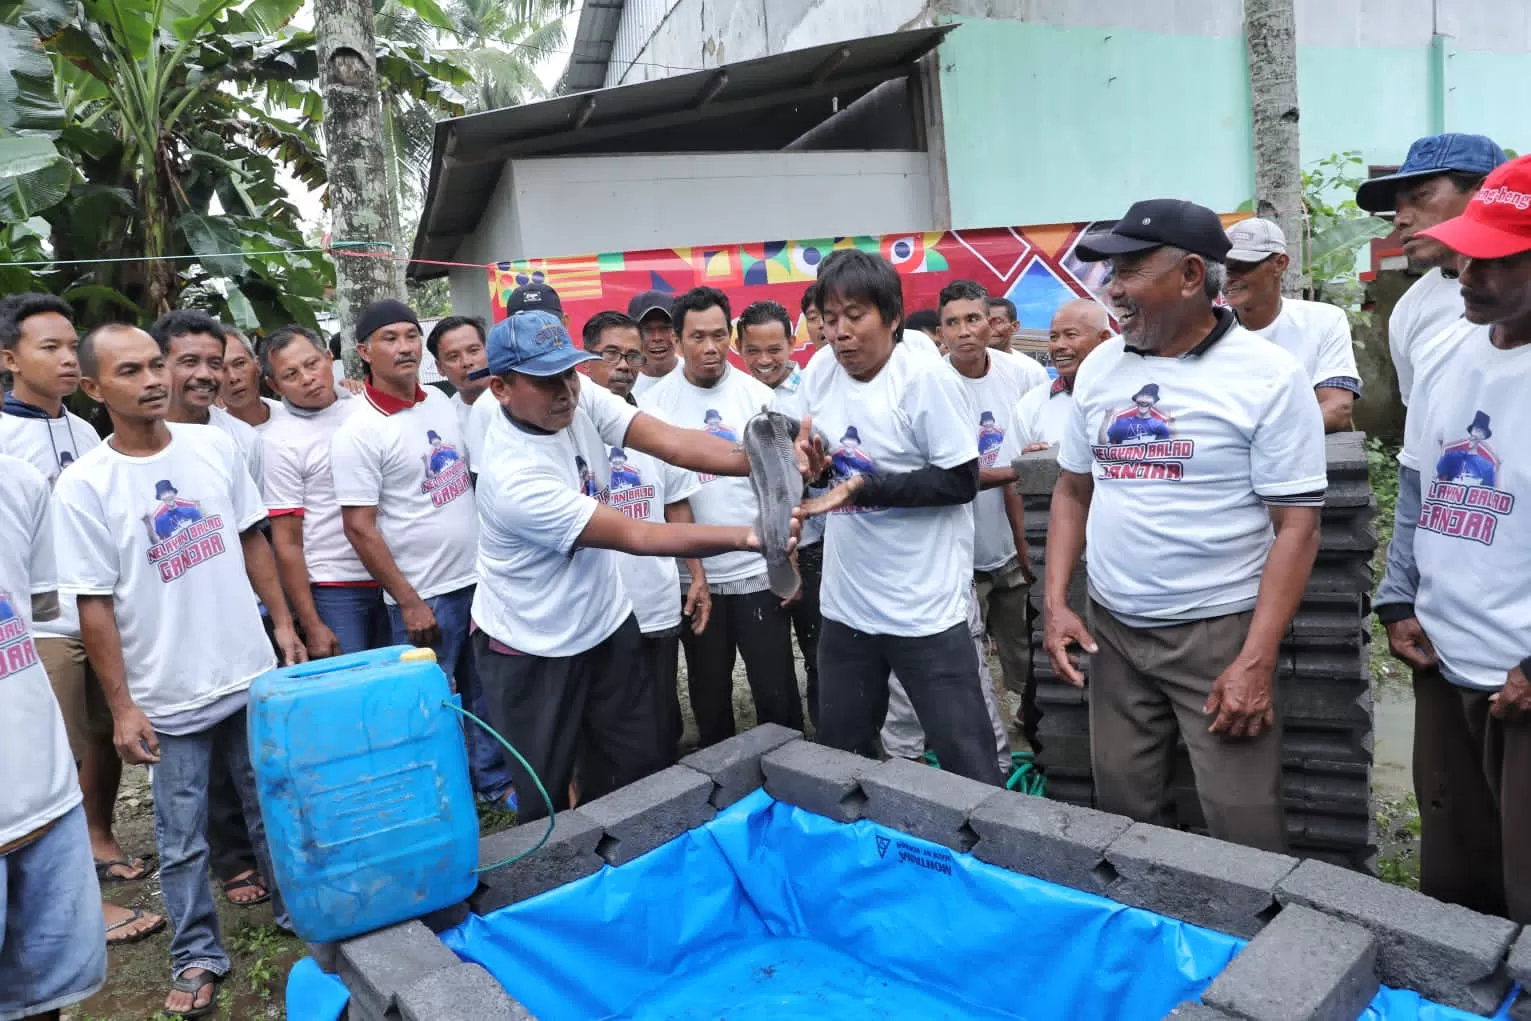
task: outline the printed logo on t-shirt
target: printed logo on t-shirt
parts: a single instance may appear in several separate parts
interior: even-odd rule
[[[857,428],[853,425],[847,427],[831,455],[831,489],[846,482],[855,475],[866,475],[873,476],[877,474],[874,459],[861,447],[861,440]],[[844,506],[836,509],[831,513],[854,513],[882,509],[862,506]]]
[[[1185,460],[1193,456],[1194,441],[1175,438],[1174,419],[1160,407],[1161,395],[1158,383],[1145,383],[1131,397],[1131,406],[1107,411],[1092,453],[1099,466],[1099,478],[1103,480],[1155,480],[1182,481],[1185,470]]]
[[[650,503],[657,492],[652,484],[644,484],[640,472],[628,462],[624,449],[612,446],[609,450],[610,482],[610,504],[633,519],[647,519],[650,514]]]
[[[708,433],[731,442],[737,442],[737,433],[732,427],[724,422],[720,412],[715,409],[707,409],[704,413],[704,429]],[[715,480],[720,476],[708,473],[698,473],[697,478],[700,484],[705,484]]]
[[[597,482],[588,462],[582,456],[576,455],[575,460],[576,469],[579,477],[580,493],[594,499],[601,500],[602,496]]]
[[[0,681],[38,663],[36,648],[23,619],[17,611],[10,593],[0,589]]]
[[[71,452],[66,450],[59,452],[57,460],[58,468],[57,472],[49,476],[47,481],[51,489],[64,470],[71,466],[75,460],[75,455]]]
[[[1432,532],[1492,545],[1501,516],[1508,516],[1513,510],[1515,496],[1496,487],[1501,462],[1487,442],[1492,436],[1490,415],[1478,409],[1466,430],[1466,438],[1444,445],[1420,513],[1418,527]]]
[[[421,456],[426,469],[421,491],[430,497],[434,506],[440,508],[471,489],[471,481],[468,469],[454,445],[447,443],[435,430],[428,430],[426,435],[430,446],[429,452]]]
[[[157,569],[162,581],[169,582],[181,577],[190,569],[227,551],[222,532],[224,523],[221,515],[204,516],[197,500],[182,497],[174,483],[167,478],[156,482],[153,507],[143,518],[151,543],[147,556],[150,563]]]
[[[990,411],[982,411],[979,418],[978,447],[981,466],[987,468],[995,467],[998,460],[999,450],[1005,440],[1005,432],[998,427],[994,414]]]

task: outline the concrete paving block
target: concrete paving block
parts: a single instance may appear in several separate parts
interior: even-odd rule
[[[801,732],[769,722],[704,749],[699,750],[681,759],[680,764],[710,777],[715,785],[710,801],[714,808],[721,811],[764,785],[764,776],[759,761],[767,754],[790,741],[802,739]]]
[[[580,806],[578,811],[606,831],[595,852],[611,866],[622,865],[709,821],[716,812],[709,803],[715,785],[710,777],[682,765],[675,765]]]
[[[1519,994],[1509,1010],[1509,1021],[1531,1021],[1531,992],[1524,991]]]
[[[968,852],[977,841],[977,836],[968,825],[968,815],[997,792],[999,788],[898,757],[880,764],[862,777],[860,785],[868,798],[863,817],[900,832],[937,843],[959,852]]]
[[[1004,790],[990,797],[969,815],[968,824],[980,838],[972,853],[982,861],[1057,884],[1103,895],[1115,874],[1105,859],[1105,849],[1133,824],[1128,818]]]
[[[1368,463],[1365,445],[1366,433],[1355,431],[1348,431],[1328,434],[1325,439],[1327,469],[1330,479],[1349,477],[1367,478]]]
[[[1411,989],[1448,1006],[1488,1016],[1496,1010],[1511,985],[1504,962],[1518,928],[1510,921],[1484,915],[1335,866],[1308,860],[1278,884],[1277,895],[1282,905],[1297,904],[1319,910],[1367,928],[1378,939],[1380,980],[1391,986]]]
[[[860,819],[867,799],[859,784],[862,776],[877,767],[878,762],[847,752],[807,741],[789,743],[765,756],[762,761],[766,790],[773,798],[840,822],[853,822]]]
[[[1238,1021],[1229,1015],[1212,1007],[1196,1002],[1185,1002],[1174,1008],[1162,1021]]]
[[[470,913],[469,903],[463,901],[424,915],[418,919],[434,933],[439,934],[464,922]]]
[[[481,965],[460,963],[454,967],[435,972],[420,979],[398,993],[398,1008],[403,1021],[536,1021],[526,1008],[510,997],[499,983]]]
[[[1508,957],[1507,970],[1512,980],[1531,989],[1531,928],[1523,930],[1515,942]]]
[[[567,810],[554,816],[554,829],[546,844],[529,856],[509,866],[480,874],[480,887],[469,901],[472,911],[482,915],[540,894],[597,871],[605,864],[595,851],[605,833],[603,828],[577,810]],[[546,820],[542,818],[484,838],[480,843],[480,862],[488,864],[516,856],[535,846],[546,829]]]
[[[1022,495],[1037,496],[1051,493],[1057,481],[1060,471],[1057,459],[1057,448],[1018,455],[1012,462],[1013,467],[1017,474],[1017,489]]]
[[[1251,937],[1262,928],[1275,909],[1274,892],[1279,882],[1298,865],[1296,859],[1171,829],[1139,823],[1133,825],[1106,849],[1105,857],[1118,874],[1105,894],[1112,899],[1237,936]]]
[[[457,956],[433,933],[416,919],[342,942],[339,947],[338,974],[350,990],[354,1006],[370,1017],[383,1018],[394,1008],[397,993],[433,972],[453,967],[459,963]]]
[[[1220,973],[1203,995],[1204,1003],[1250,1021],[1354,1021],[1379,991],[1376,940],[1365,928],[1294,904],[1281,911]]]

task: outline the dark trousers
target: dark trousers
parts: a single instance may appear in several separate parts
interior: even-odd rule
[[[681,629],[689,625],[682,625],[664,632],[642,635],[643,649],[651,664],[657,718],[661,726],[661,741],[666,753],[666,764],[672,764],[679,757],[679,747],[683,731],[683,721],[678,692],[678,661]]]
[[[712,595],[710,622],[699,636],[684,628],[681,638],[686,654],[690,698],[699,733],[698,747],[708,747],[736,734],[733,706],[733,671],[736,655],[742,656],[759,723],[777,723],[799,731],[803,726],[803,714],[791,649],[790,618],[780,605],[781,599],[768,590],[742,595]]]
[[[1171,825],[1172,783],[1177,733],[1186,743],[1203,812],[1210,834],[1219,839],[1272,851],[1285,851],[1287,838],[1282,794],[1280,718],[1256,739],[1231,738],[1208,731],[1212,719],[1201,711],[1216,679],[1237,656],[1248,633],[1253,611],[1161,627],[1127,627],[1092,599],[1088,612],[1088,627],[1100,650],[1090,655],[1089,706],[1091,749],[1098,808],[1144,822]]]
[[[1531,922],[1531,720],[1503,722],[1490,716],[1490,692],[1457,687],[1446,681],[1438,669],[1415,671],[1414,780],[1421,816],[1421,891],[1438,899],[1525,924]]]
[[[249,834],[242,802],[229,770],[227,755],[214,754],[209,763],[207,818],[207,839],[209,864],[214,877],[220,882],[226,882],[246,871],[257,869],[255,852]],[[267,883],[273,882],[272,877],[266,876]]]
[[[822,622],[819,597],[822,574],[823,541],[798,549],[798,570],[802,581],[801,597],[788,608],[798,647],[803,658],[806,677],[806,694],[808,718],[817,729],[819,719],[818,702],[819,675],[818,670],[818,643]]]
[[[578,763],[581,801],[593,800],[661,769],[667,764],[648,657],[635,618],[631,616],[612,635],[588,651],[567,657],[544,657],[493,652],[488,635],[480,630],[473,635],[474,652],[492,726],[529,762],[558,812],[569,807],[569,787]],[[546,817],[546,806],[520,762],[505,756],[518,797],[518,819],[523,822]]]
[[[824,680],[819,693],[820,723],[817,736],[820,743],[872,758],[879,757],[878,735],[888,712],[890,671],[898,674],[925,732],[927,744],[938,757],[943,769],[989,784],[1002,785],[995,758],[995,742],[980,685],[977,653],[966,620],[932,636],[906,637],[866,634],[826,617],[820,634],[819,667]]]

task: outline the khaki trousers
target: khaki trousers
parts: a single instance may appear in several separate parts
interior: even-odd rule
[[[1286,831],[1281,789],[1281,721],[1255,739],[1231,739],[1208,732],[1211,719],[1201,711],[1216,678],[1235,659],[1247,635],[1253,611],[1157,628],[1128,627],[1091,599],[1087,622],[1100,651],[1090,657],[1089,700],[1092,759],[1098,808],[1145,822],[1172,825],[1172,785],[1177,733],[1187,745],[1202,809],[1212,837],[1276,852],[1286,849]]]

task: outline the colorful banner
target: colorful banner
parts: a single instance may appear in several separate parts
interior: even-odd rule
[[[804,361],[811,351],[807,327],[800,314],[801,296],[829,251],[854,247],[884,255],[902,275],[905,312],[935,308],[939,291],[950,279],[975,279],[993,295],[1014,301],[1023,338],[1044,341],[1055,310],[1066,301],[1081,297],[1101,297],[1110,273],[1109,263],[1085,263],[1074,252],[1080,237],[1093,224],[1075,223],[877,236],[838,237],[793,241],[775,241],[503,262],[488,268],[489,284],[496,322],[505,316],[504,301],[515,288],[533,281],[547,284],[559,292],[576,341],[584,324],[593,314],[610,309],[625,311],[630,298],[647,289],[679,294],[699,285],[714,286],[728,293],[735,317],[751,302],[770,298],[786,307],[796,325],[796,357]],[[1223,218],[1230,224],[1244,217],[1232,214]]]

